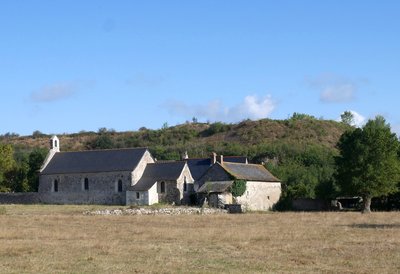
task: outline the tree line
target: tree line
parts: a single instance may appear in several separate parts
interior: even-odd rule
[[[47,153],[47,149],[40,148],[36,148],[29,152],[15,150],[13,146],[9,144],[0,144],[0,192],[26,192],[37,191],[39,182],[38,173]]]
[[[364,208],[367,212],[371,204],[382,209],[389,203],[398,208],[400,204],[398,169],[399,155],[399,140],[382,117],[377,117],[360,128],[353,127],[353,118],[351,112],[345,112],[342,116],[342,122],[324,121],[309,115],[296,113],[286,120],[244,121],[238,124],[227,124],[218,122],[207,125],[202,124],[195,120],[190,124],[173,127],[164,126],[158,130],[143,128],[136,132],[125,134],[119,134],[113,130],[102,128],[96,133],[90,133],[93,138],[89,138],[83,146],[87,149],[104,149],[130,147],[148,147],[154,157],[160,160],[178,160],[185,151],[192,157],[207,157],[212,152],[225,155],[240,155],[247,156],[250,162],[262,164],[283,182],[283,193],[279,209],[289,209],[291,200],[298,198],[316,198],[329,200],[342,195],[354,195],[361,196],[365,202]],[[13,145],[0,144],[0,191],[36,191],[38,183],[37,172],[45,157],[48,149],[36,148],[28,152]],[[334,140],[334,145],[329,145],[327,141],[335,131],[342,131],[341,137]],[[280,136],[272,140],[262,137],[284,128]],[[80,137],[86,133],[82,132],[74,135]]]

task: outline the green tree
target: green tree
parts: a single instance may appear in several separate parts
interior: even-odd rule
[[[9,192],[26,192],[30,190],[30,188],[28,182],[27,175],[29,168],[27,161],[23,161],[15,164],[12,169],[5,173],[5,185]]]
[[[0,144],[0,192],[5,192],[10,190],[8,186],[7,185],[5,176],[8,172],[12,170],[15,164],[15,161],[13,157],[13,153],[14,153],[13,149],[11,145],[8,145]]]
[[[352,112],[350,111],[344,111],[341,115],[341,119],[342,123],[352,126],[354,123],[354,116]]]
[[[35,148],[29,155],[28,160],[28,164],[29,168],[27,174],[27,178],[30,192],[31,191],[36,191],[38,190],[39,180],[38,172],[44,161],[47,153],[47,149],[41,148]]]
[[[362,211],[366,213],[370,212],[371,198],[391,193],[396,191],[396,185],[398,181],[400,172],[398,155],[399,147],[399,142],[397,136],[391,132],[390,126],[383,117],[378,116],[373,120],[369,120],[363,128],[345,132],[341,137],[338,144],[340,154],[336,159],[337,171],[335,176],[338,184],[344,194],[357,195],[363,197],[363,207]]]

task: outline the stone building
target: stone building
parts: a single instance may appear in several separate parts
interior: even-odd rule
[[[242,179],[247,181],[247,189],[245,194],[237,198],[236,202],[243,204],[246,208],[256,210],[269,210],[278,201],[281,189],[279,180],[273,176],[261,165],[248,164],[247,157],[239,157],[216,155],[214,152],[210,158],[193,159],[186,157],[180,161],[155,161],[147,148],[116,149],[70,152],[61,152],[59,139],[54,135],[50,141],[50,150],[39,173],[39,191],[37,199],[44,203],[71,204],[91,204],[150,205],[155,203],[188,204],[195,202],[197,193],[201,195],[210,194],[209,197],[217,201],[211,201],[211,205],[218,205],[218,201],[229,204],[233,202],[229,189],[235,179]]]
[[[200,179],[196,181],[194,188],[200,194],[207,197],[210,205],[216,207],[220,207],[226,204],[230,204],[234,203],[241,204],[246,210],[271,210],[279,200],[281,193],[281,185],[280,180],[275,177],[262,165],[225,162],[221,156],[220,161],[216,163],[206,171]],[[242,180],[246,181],[246,190],[243,195],[234,199],[229,190],[235,180]]]
[[[193,179],[187,164],[185,161],[172,161],[170,162],[159,162],[147,164],[142,176],[137,183],[128,188],[127,195],[127,204],[147,205],[161,202],[162,203],[170,203],[178,205],[183,204],[187,204],[191,203],[190,196],[194,193],[193,186],[194,179]]]
[[[126,192],[129,187],[136,184],[141,178],[148,163],[154,163],[154,160],[147,148],[119,149],[70,152],[60,152],[60,144],[57,136],[51,137],[51,148],[39,173],[39,191],[43,202],[48,203],[77,204],[126,204]]]

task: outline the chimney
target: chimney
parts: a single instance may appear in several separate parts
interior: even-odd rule
[[[217,154],[214,152],[212,152],[211,157],[211,165],[215,164],[217,161]]]
[[[182,160],[188,159],[188,157],[189,159],[188,154],[186,150],[183,156],[182,155]]]

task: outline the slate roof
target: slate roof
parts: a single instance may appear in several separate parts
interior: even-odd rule
[[[204,158],[202,159],[186,159],[186,161],[190,170],[191,173],[194,180],[198,180],[209,168],[211,165],[211,159],[209,158]]]
[[[280,182],[280,180],[272,175],[263,165],[253,164],[246,164],[230,163],[224,162],[221,166],[230,174],[237,179],[242,179],[248,181],[274,182]]]
[[[57,174],[80,173],[108,172],[119,171],[133,171],[147,150],[147,148],[133,148],[129,149],[121,149],[101,150],[70,152],[57,152],[42,172],[40,174]]]
[[[168,180],[177,180],[181,174],[186,163],[187,162],[181,161],[177,161],[173,162],[160,162],[147,164],[147,165],[143,174],[139,181],[130,189],[136,191],[145,191],[149,189],[153,186],[155,182],[159,181]]]
[[[211,165],[211,159],[209,158],[197,158],[199,159],[194,158],[190,158],[185,160],[187,163],[191,172],[193,179],[196,180],[200,179],[203,174],[208,170]],[[228,162],[241,163],[246,164],[247,162],[247,157],[241,156],[223,156],[224,162]]]
[[[216,192],[221,193],[227,191],[229,187],[233,184],[233,181],[218,181],[214,182],[207,182],[202,185],[197,191],[197,192],[202,193]]]

